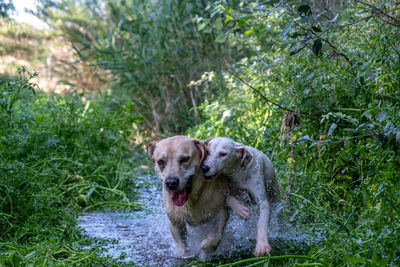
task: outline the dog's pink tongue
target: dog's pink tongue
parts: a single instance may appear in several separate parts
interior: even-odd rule
[[[172,203],[173,201],[174,205],[180,206],[184,205],[187,200],[187,195],[186,190],[181,190],[183,191],[178,191],[170,192]]]

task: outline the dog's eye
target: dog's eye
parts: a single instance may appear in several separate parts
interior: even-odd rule
[[[182,157],[180,161],[182,163],[188,162],[190,158],[191,157],[186,156],[184,157]]]
[[[228,154],[224,152],[220,152],[219,155],[221,157],[223,157],[227,155]]]
[[[157,160],[159,161],[157,162],[159,166],[160,168],[161,166],[161,168],[165,166],[165,161],[160,159],[161,160]]]

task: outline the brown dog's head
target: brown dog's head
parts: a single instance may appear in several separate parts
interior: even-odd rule
[[[171,200],[175,205],[180,206],[184,205],[193,189],[193,179],[199,177],[201,161],[205,158],[206,154],[205,145],[200,140],[183,136],[175,136],[158,141],[154,141],[149,144],[148,149],[148,155],[155,164],[155,170],[164,187],[170,194]]]
[[[252,155],[246,149],[244,145],[239,144],[228,138],[224,137],[216,137],[205,140],[204,142],[207,147],[208,154],[206,158],[202,163],[201,167],[205,180],[211,180],[220,174],[228,175],[234,170],[236,170],[239,166],[245,168],[252,158]]]

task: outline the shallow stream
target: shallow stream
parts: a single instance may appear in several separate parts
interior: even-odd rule
[[[168,266],[185,265],[194,260],[199,260],[197,243],[205,237],[207,230],[203,227],[188,227],[188,245],[193,256],[184,259],[178,256],[176,247],[169,231],[168,219],[163,208],[161,185],[153,185],[140,190],[139,201],[145,204],[147,210],[118,212],[108,211],[97,211],[83,214],[78,220],[78,225],[87,236],[107,240],[91,246],[100,246],[104,254],[114,257],[123,262],[133,262],[140,265],[153,266]],[[242,256],[251,257],[255,244],[256,224],[258,216],[257,206],[246,201],[246,205],[250,205],[251,217],[248,221],[241,220],[231,213],[227,222],[221,242],[216,251],[207,256],[207,260],[220,259],[230,262],[238,259]],[[294,251],[298,252],[308,248],[322,239],[321,235],[307,234],[299,230],[295,224],[297,214],[286,219],[292,223],[278,223],[278,214],[282,214],[282,205],[272,209],[269,231],[269,238],[274,254],[286,254]],[[159,180],[148,175],[147,179]],[[242,200],[247,201],[246,197]]]

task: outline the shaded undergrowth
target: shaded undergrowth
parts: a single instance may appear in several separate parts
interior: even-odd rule
[[[24,68],[19,68],[19,77],[0,81],[0,171],[0,265],[13,266],[29,263],[36,266],[49,264],[66,265],[96,263],[111,264],[114,260],[98,256],[96,249],[82,250],[81,246],[92,242],[83,236],[76,227],[76,220],[78,212],[96,207],[138,208],[138,203],[134,202],[136,184],[132,176],[135,170],[131,165],[138,166],[142,154],[141,149],[131,144],[130,139],[133,133],[132,126],[136,119],[130,115],[134,107],[128,102],[111,101],[111,96],[86,96],[75,94],[66,96],[48,95],[36,91],[30,80],[34,75],[27,72]]]

